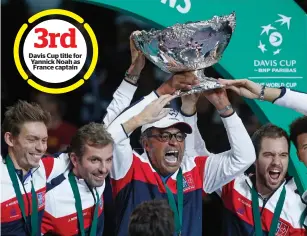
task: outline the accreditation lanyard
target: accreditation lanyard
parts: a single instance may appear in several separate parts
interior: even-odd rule
[[[79,228],[82,236],[85,236],[84,222],[81,199],[76,180],[72,170],[71,170],[68,175],[69,181],[70,184],[72,189],[75,200],[75,205],[77,212],[77,216],[79,224]],[[89,236],[96,236],[97,228],[98,214],[99,198],[100,200],[96,187],[95,189],[96,195],[96,199],[94,213],[92,220],[92,222]]]
[[[18,202],[19,206],[21,210],[22,216],[25,222],[26,225],[27,223],[25,211],[25,205],[23,199],[23,197],[20,190],[19,184],[16,173],[14,165],[10,157],[8,155],[5,160],[6,160],[6,164],[10,178],[12,182],[13,186]],[[37,197],[32,180],[31,182],[31,195],[32,201],[31,222],[31,235],[33,236],[37,234],[38,226],[38,214]]]
[[[173,193],[171,191],[167,185],[163,181],[166,190],[169,204],[171,208],[174,213],[175,223],[175,229],[178,235],[181,235],[182,223],[183,203],[183,177],[181,167],[178,172],[176,180],[177,180],[177,193],[178,209],[177,207]]]
[[[255,226],[255,230],[256,236],[263,236],[260,214],[259,209],[258,194],[254,186],[253,186],[251,190],[252,196],[252,205],[253,215]],[[275,235],[279,220],[280,215],[282,210],[285,199],[286,193],[285,185],[284,185],[281,193],[276,206],[271,224],[268,236],[273,236]]]

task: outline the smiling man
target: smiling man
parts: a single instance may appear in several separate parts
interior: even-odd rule
[[[50,120],[50,114],[42,110],[40,106],[36,104],[23,101],[19,101],[13,106],[8,108],[5,113],[2,128],[4,135],[4,139],[8,147],[8,154],[3,158],[1,157],[1,208],[1,231],[3,235],[41,235],[40,230],[42,218],[45,206],[46,183],[63,172],[68,166],[69,160],[62,155],[57,158],[49,157],[42,158],[47,149],[47,141],[48,137],[47,130],[47,126]]]
[[[46,204],[45,212],[43,218],[42,229],[42,233],[51,233],[61,235],[83,235],[87,234],[91,236],[102,235],[104,223],[103,204],[102,194],[105,187],[105,179],[109,172],[112,166],[113,150],[113,141],[110,134],[106,131],[103,124],[94,123],[90,123],[80,128],[72,139],[69,152],[65,154],[71,159],[72,167],[65,172],[54,179],[47,185]]]
[[[271,124],[267,124],[259,129],[252,137],[253,142],[256,152],[255,175],[248,177],[244,175],[237,178],[226,185],[217,192],[222,198],[225,207],[223,235],[239,236],[242,235],[293,235],[302,236],[307,234],[300,220],[300,218],[306,207],[301,201],[300,196],[293,191],[294,180],[290,177],[286,178],[286,174],[288,169],[290,142],[288,135],[283,129]]]

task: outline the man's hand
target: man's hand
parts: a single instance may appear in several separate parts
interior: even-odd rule
[[[182,73],[174,74],[171,78],[166,81],[158,88],[156,92],[157,92],[159,96],[167,94],[172,94],[177,90],[190,90],[192,86],[198,84],[199,82],[197,78],[193,73],[189,72],[186,72]]]
[[[228,100],[227,94],[225,89],[214,89],[216,90],[211,90],[204,93],[205,97],[213,104],[218,111],[220,111],[224,109],[228,106],[230,105],[229,98]],[[227,116],[233,113],[233,109],[230,109],[228,110],[222,114],[220,115]]]
[[[221,84],[226,85],[226,88],[232,90],[240,96],[251,99],[256,99],[260,97],[261,89],[261,85],[247,79],[234,80],[230,80],[220,79],[218,80]],[[272,101],[279,97],[281,90],[277,88],[266,88],[264,94],[264,100],[273,102]]]
[[[130,42],[131,60],[131,64],[128,70],[128,74],[134,76],[139,76],[141,72],[145,65],[145,57],[142,52],[138,51],[136,48],[132,38],[132,35],[138,33],[138,31],[134,31],[136,32],[133,32],[130,37]]]
[[[135,117],[135,118],[140,127],[141,126],[148,123],[152,123],[161,119],[167,115],[170,109],[168,108],[164,108],[170,101],[176,97],[176,95],[170,95],[166,94],[168,95],[163,95],[158,98],[145,107],[143,111],[136,116]]]
[[[193,94],[192,94],[184,96],[181,97],[182,102],[181,111],[186,115],[192,115],[196,113],[196,105],[198,100],[200,96],[200,93],[195,93]]]
[[[241,96],[252,99],[259,98],[261,90],[261,86],[258,84],[246,79],[236,80],[232,80],[220,79],[218,80],[221,84],[226,85],[226,88],[232,90],[240,96]]]
[[[139,127],[145,125],[143,124],[152,123],[163,118],[164,117],[168,114],[170,109],[166,108],[164,108],[166,104],[167,104],[173,99],[177,96],[173,95],[162,95],[157,99],[152,102],[148,105],[137,115],[133,117],[122,125],[126,133],[128,134],[132,132]]]

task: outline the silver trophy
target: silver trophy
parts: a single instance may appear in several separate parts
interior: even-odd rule
[[[235,13],[232,14],[224,16],[215,16],[211,19],[206,21],[189,22],[184,24],[175,24],[174,26],[166,28],[162,30],[139,31],[134,33],[132,37],[137,48],[144,53],[147,58],[162,70],[168,73],[173,73],[191,71],[196,75],[199,80],[199,84],[194,86],[188,91],[176,91],[177,95],[181,96],[224,87],[214,78],[204,76],[204,69],[213,65],[220,60],[224,51],[228,45],[236,24],[235,17]]]

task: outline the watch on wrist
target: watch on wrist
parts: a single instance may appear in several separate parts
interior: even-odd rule
[[[264,92],[266,85],[265,84],[261,86],[261,91],[259,96],[259,100],[261,101],[264,101]]]
[[[224,108],[220,110],[217,110],[220,115],[222,115],[227,111],[232,109],[233,108],[231,104],[229,105],[228,105]]]
[[[139,75],[131,75],[127,72],[129,71],[126,71],[125,76],[125,78],[133,82],[133,83],[137,83],[138,79],[139,79]]]

